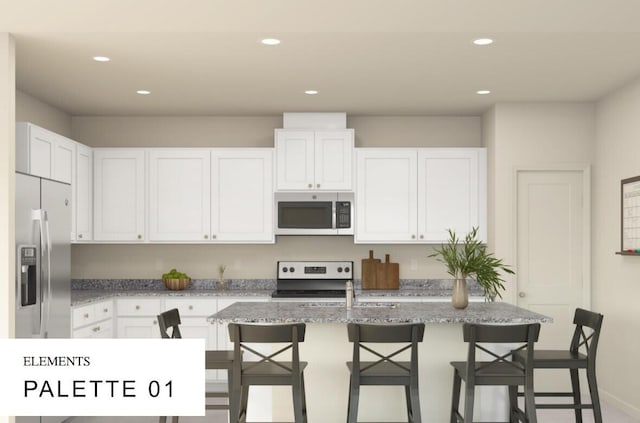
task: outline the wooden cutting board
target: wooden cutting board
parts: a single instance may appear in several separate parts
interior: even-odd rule
[[[399,289],[399,263],[390,263],[390,254],[385,254],[385,263],[376,263],[376,285],[377,289],[394,290]]]
[[[379,259],[375,259],[373,255],[373,250],[369,250],[369,258],[362,259],[361,267],[362,271],[362,289],[376,289],[377,284],[376,282],[377,270],[377,266],[382,261]]]

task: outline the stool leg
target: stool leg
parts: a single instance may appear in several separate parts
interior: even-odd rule
[[[357,423],[358,406],[359,396],[359,384],[354,383],[351,380],[350,385],[349,394],[348,417],[348,423]]]
[[[537,423],[537,417],[535,403],[535,395],[533,387],[533,383],[531,380],[527,380],[524,387],[525,401],[525,415],[527,423]]]
[[[458,420],[457,415],[459,407],[460,395],[461,383],[461,379],[457,373],[458,372],[454,369],[453,387],[452,394],[452,401],[450,419],[450,423],[457,423]]]
[[[177,416],[173,416],[172,421],[172,423],[178,423],[179,419],[179,417]]]
[[[238,421],[241,422],[246,422],[247,418],[247,409],[248,399],[249,385],[242,385],[241,394],[240,409],[238,415]]]
[[[301,382],[301,377],[295,377],[294,375],[294,379],[292,383],[293,404],[294,412],[294,417],[295,423],[303,423],[303,410],[301,394],[302,393]]]
[[[574,406],[581,406],[581,394],[579,378],[578,369],[570,369],[571,387],[572,385],[573,402]],[[583,423],[582,412],[582,408],[574,408],[575,416],[575,423]]]
[[[304,373],[302,373],[301,380],[302,399],[303,419],[303,423],[307,423],[307,418],[308,420],[307,413],[306,394],[304,378]]]
[[[160,416],[159,419],[159,423],[166,423],[166,416]]]
[[[518,408],[518,399],[517,395],[518,391],[518,385],[510,385],[508,389],[509,389],[509,407],[510,423],[518,423],[519,418],[516,411]]]
[[[411,399],[412,419],[412,423],[421,423],[421,417],[420,404],[419,391],[417,386],[410,386]]]
[[[468,383],[468,381],[465,381],[465,396],[464,419],[464,423],[473,423],[474,405],[474,398],[475,388]]]
[[[405,395],[405,399],[407,411],[407,421],[408,423],[412,423],[413,419],[412,407],[411,400],[411,396],[410,389],[408,385],[404,385]]]
[[[592,404],[593,408],[594,418],[595,423],[602,423],[602,414],[600,404],[599,395],[596,378],[595,368],[591,367],[587,367],[587,375]]]

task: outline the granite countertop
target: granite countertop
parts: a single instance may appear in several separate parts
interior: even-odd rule
[[[447,302],[420,303],[412,302],[384,303],[359,303],[350,309],[346,308],[344,303],[296,302],[273,302],[261,303],[237,302],[213,315],[208,318],[209,323],[225,323],[229,322],[246,323],[292,323],[296,322],[311,323],[468,323],[505,324],[530,323],[550,323],[554,319],[504,302],[484,303],[470,303],[465,310],[457,310]]]
[[[84,289],[71,291],[71,305],[74,306],[87,304],[120,297],[214,297],[270,297],[273,290],[251,289],[233,289],[229,290],[209,289],[188,289],[177,291],[159,288],[159,289],[119,290],[98,289],[94,290]]]

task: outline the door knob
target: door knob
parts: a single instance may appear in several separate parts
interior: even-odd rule
[[[518,294],[520,298],[522,298],[526,297],[526,293],[524,292],[519,292],[519,294]]]

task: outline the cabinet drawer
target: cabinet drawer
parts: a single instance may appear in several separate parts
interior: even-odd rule
[[[165,300],[165,311],[170,309],[177,308],[181,316],[208,316],[214,314],[217,310],[215,299],[172,299],[170,298]]]
[[[106,320],[101,322],[94,324],[88,326],[80,329],[74,330],[73,335],[74,338],[83,338],[106,337],[111,337],[113,333],[113,320]],[[108,334],[110,336],[105,336]]]
[[[122,299],[117,301],[118,316],[157,316],[161,311],[161,305],[160,307],[161,300],[157,299],[145,299],[141,298],[139,299]]]
[[[91,323],[95,321],[94,310],[94,304],[89,304],[84,306],[78,307],[73,309],[72,317],[73,319],[73,327],[75,328],[83,326]]]
[[[94,305],[94,309],[95,321],[97,321],[113,317],[113,301],[107,301],[99,303]]]

